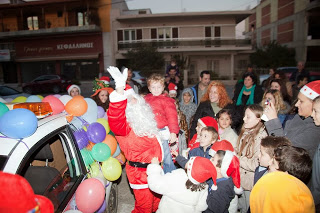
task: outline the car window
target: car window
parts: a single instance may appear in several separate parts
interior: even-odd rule
[[[6,96],[20,94],[18,93],[21,93],[16,90],[12,88],[4,86],[1,86],[0,89],[0,96]]]
[[[54,205],[55,211],[62,211],[70,200],[76,189],[83,179],[85,175],[86,171],[82,161],[79,156],[80,155],[73,141],[70,128],[66,128],[55,133],[37,143],[38,147],[32,148],[28,153],[18,169],[18,174],[26,178],[32,187],[36,194],[40,194],[49,198]]]

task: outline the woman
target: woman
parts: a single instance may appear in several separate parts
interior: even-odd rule
[[[292,82],[289,81],[285,73],[280,71],[276,71],[273,75],[273,79],[278,79],[282,80],[284,85],[286,86],[288,95],[291,97],[293,96],[292,86]]]
[[[198,107],[194,116],[190,130],[190,137],[191,139],[196,132],[196,128],[199,117],[200,118],[208,116],[215,118],[217,113],[223,108],[225,108],[227,105],[232,103],[232,102],[228,95],[224,85],[219,81],[212,81],[209,85],[206,92],[203,96]]]
[[[272,79],[270,83],[269,88],[272,89],[280,91],[284,101],[288,103],[290,106],[291,102],[291,98],[289,94],[288,95],[287,87],[285,85],[284,81],[280,79]]]

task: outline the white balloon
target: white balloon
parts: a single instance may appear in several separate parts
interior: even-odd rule
[[[3,103],[7,103],[4,99],[0,97],[0,102]]]
[[[97,112],[98,114],[98,110],[96,102],[93,99],[89,98],[84,98],[84,99],[87,103],[88,107],[86,113],[81,116],[81,118],[82,118],[86,121],[91,124],[91,123],[96,122],[96,121],[98,117]]]
[[[4,100],[8,103],[10,103],[14,100],[11,98],[7,98]]]
[[[59,97],[59,100],[65,105],[73,98],[69,95],[61,95],[63,96]]]

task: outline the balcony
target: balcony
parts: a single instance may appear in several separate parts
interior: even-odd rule
[[[209,50],[207,51],[216,50],[251,50],[251,39],[241,39],[229,38],[223,37],[225,38],[181,38],[168,40],[148,39],[128,41],[118,41],[118,51],[126,51],[131,49],[135,49],[143,45],[150,45],[154,47],[158,48],[158,51],[163,52],[188,51],[198,51]]]

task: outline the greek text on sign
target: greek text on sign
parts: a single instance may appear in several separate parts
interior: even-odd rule
[[[73,49],[88,48],[93,48],[93,42],[89,42],[87,43],[80,43],[64,44],[58,44],[57,46],[57,50],[69,49]]]

